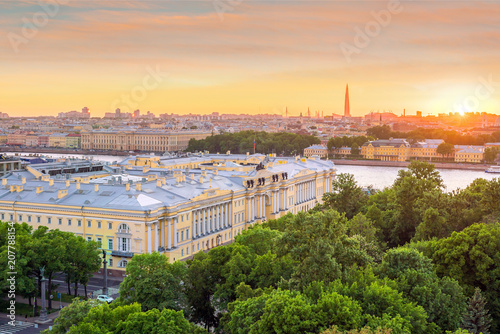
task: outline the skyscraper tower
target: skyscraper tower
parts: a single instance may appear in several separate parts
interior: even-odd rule
[[[344,117],[351,117],[350,112],[349,97],[348,84],[346,84],[345,104],[344,111]]]

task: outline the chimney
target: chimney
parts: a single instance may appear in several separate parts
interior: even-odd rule
[[[36,193],[38,194],[42,192],[43,192],[43,187],[41,186],[37,186],[36,189]]]
[[[199,182],[202,184],[203,184],[203,176],[200,176]]]
[[[162,186],[162,182],[159,178],[156,182],[157,187],[161,187]]]
[[[70,185],[70,181],[68,179],[66,182],[66,187],[67,189]]]
[[[17,187],[15,185],[11,185],[10,188],[10,192],[16,192]]]
[[[49,179],[49,186],[53,186],[54,184],[54,180],[53,179]]]
[[[24,177],[22,177],[22,184],[25,184],[26,182],[26,178]]]
[[[7,179],[2,179],[2,185],[7,185]]]
[[[62,189],[58,191],[58,199],[65,197],[68,193],[67,189]]]
[[[191,173],[190,175],[190,179],[193,180],[194,180],[194,173]]]
[[[142,187],[142,184],[138,182],[137,184],[136,182],[136,189],[137,191],[141,191]]]
[[[80,190],[80,182],[77,182],[76,185],[76,189],[79,190]]]
[[[95,192],[98,192],[99,190],[99,184],[95,184],[94,187]]]
[[[126,190],[127,192],[130,191],[130,183],[126,183]]]

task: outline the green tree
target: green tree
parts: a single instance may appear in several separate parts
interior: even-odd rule
[[[351,147],[351,155],[358,155],[360,154],[360,150],[359,145],[355,142],[354,142]]]
[[[419,252],[414,249],[402,248],[398,248],[389,250],[384,257],[382,262],[377,270],[380,276],[395,280],[398,290],[402,292],[403,296],[423,307],[426,311],[428,316],[428,322],[437,324],[443,330],[455,330],[460,326],[461,320],[461,315],[465,308],[465,296],[459,284],[454,280],[447,278],[439,278],[436,274],[431,260]]]
[[[73,326],[77,326],[88,314],[91,308],[96,307],[100,304],[97,300],[90,300],[86,301],[75,298],[70,305],[60,310],[58,317],[54,320],[54,324],[51,330],[47,330],[43,333],[52,334],[63,334],[67,333],[69,329]]]
[[[281,239],[277,242],[278,248],[278,256],[284,256],[288,254],[292,260],[299,263],[291,279],[291,284],[299,288],[315,281],[332,281],[338,278],[352,266],[364,266],[370,262],[370,258],[360,247],[359,243],[354,239],[348,237],[346,233],[346,226],[347,220],[336,211],[331,210],[312,214],[299,212],[286,227]]]
[[[467,309],[463,316],[463,320],[462,329],[466,329],[473,334],[489,334],[489,331],[491,323],[491,317],[488,312],[486,308],[486,301],[483,297],[479,288],[476,288],[474,294],[470,299],[468,304]]]
[[[472,295],[475,287],[479,287],[483,292],[490,309],[492,317],[492,325],[491,330],[494,334],[500,330],[500,301],[498,297],[500,294],[500,224],[496,223],[491,225],[481,224],[475,224],[467,228],[460,232],[454,232],[450,237],[432,242],[426,251],[436,265],[436,270],[439,275],[451,277],[455,279],[464,287],[467,294]]]
[[[440,143],[436,149],[436,153],[442,155],[444,158],[445,156],[447,157],[454,153],[454,145],[449,143],[443,142],[441,144]]]
[[[120,297],[126,304],[136,303],[140,303],[144,311],[155,309],[162,309],[166,308],[176,310],[187,310],[184,283],[186,280],[187,270],[186,263],[178,261],[170,264],[168,257],[156,252],[149,254],[142,254],[134,256],[127,265],[126,270],[126,276],[120,287]]]
[[[434,238],[440,238],[445,237],[449,235],[449,231],[447,223],[446,218],[441,216],[438,210],[434,208],[429,208],[424,212],[422,224],[421,222],[416,228],[415,239],[418,240],[428,240]]]
[[[329,208],[336,210],[341,213],[345,213],[346,217],[350,219],[354,217],[368,201],[368,196],[356,182],[353,174],[341,173],[340,172],[332,183],[332,192],[326,193],[323,196],[324,205]]]
[[[495,147],[486,147],[484,151],[484,160],[488,163],[493,163],[497,158],[499,152],[500,154],[500,152],[499,148]]]

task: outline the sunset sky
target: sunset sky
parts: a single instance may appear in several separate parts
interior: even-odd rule
[[[250,0],[162,1],[58,0],[58,8],[54,7],[55,1],[0,1],[0,111],[13,116],[56,115],[61,112],[89,107],[93,116],[101,116],[119,106],[125,113],[138,109],[155,113],[283,113],[286,106],[293,116],[309,109],[323,111],[325,115],[343,113],[345,85],[349,83],[352,115],[363,115],[372,111],[391,111],[399,115],[405,108],[408,115],[420,109],[425,115],[467,110],[500,114],[500,1],[494,1],[254,1]],[[356,37],[360,31],[368,31],[368,38]],[[374,13],[383,11],[377,23]],[[36,31],[25,28],[34,22]],[[40,3],[53,4],[44,10]],[[151,71],[161,72],[152,76]]]

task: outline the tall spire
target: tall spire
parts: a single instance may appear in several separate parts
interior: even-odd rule
[[[349,97],[348,84],[346,84],[345,104],[344,113],[344,117],[351,117],[350,112]]]

